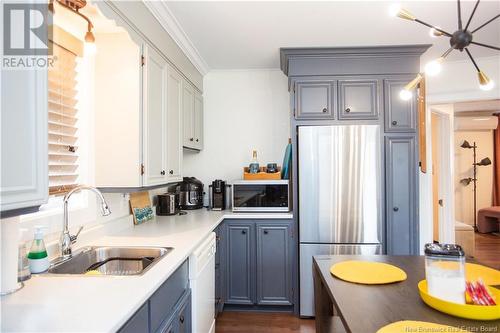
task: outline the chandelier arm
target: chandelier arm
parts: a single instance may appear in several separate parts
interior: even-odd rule
[[[480,0],[477,0],[474,7],[472,12],[470,16],[464,29],[465,32],[468,28],[474,15],[479,4]]]
[[[496,46],[489,45],[477,42],[471,41],[471,44],[473,44],[484,47],[489,48],[496,50],[499,50],[500,52],[500,47]]]
[[[457,5],[458,21],[458,29],[461,30],[462,30],[462,24],[461,9],[460,0],[457,0]]]
[[[465,48],[465,50],[467,54],[472,62],[478,73],[479,71],[480,73],[480,69],[479,67],[472,56],[469,50],[467,49],[469,48]]]
[[[490,23],[496,19],[500,17],[500,14],[498,14],[491,19],[487,21],[483,24],[471,32],[474,33]]]
[[[453,35],[449,33],[428,23],[425,22],[418,19],[414,19],[414,21],[430,28],[432,28],[436,30],[437,31],[441,32],[442,34],[447,36],[450,37]]]

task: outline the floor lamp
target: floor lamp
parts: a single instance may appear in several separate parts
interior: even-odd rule
[[[491,160],[487,157],[483,158],[480,162],[477,162],[476,152],[477,148],[476,142],[475,141],[471,147],[470,143],[465,140],[460,147],[466,149],[473,149],[473,178],[465,178],[460,180],[460,183],[465,186],[468,186],[472,181],[473,185],[473,193],[474,197],[473,199],[474,221],[474,231],[477,231],[477,192],[476,194],[477,188],[477,166],[487,166],[492,164]]]

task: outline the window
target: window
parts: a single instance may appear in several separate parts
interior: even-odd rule
[[[48,113],[49,173],[49,194],[54,195],[63,194],[77,186],[79,166],[78,149],[78,131],[77,124],[78,120],[77,99],[77,81],[76,77],[77,55],[56,43],[53,43],[54,66],[48,69]]]

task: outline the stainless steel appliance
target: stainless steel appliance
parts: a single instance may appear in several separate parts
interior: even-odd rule
[[[209,208],[212,210],[216,210],[220,211],[228,208],[228,191],[231,185],[226,184],[226,182],[221,180],[214,180],[210,186],[209,184]]]
[[[240,180],[232,182],[232,206],[234,212],[288,212],[290,209],[290,205],[289,184],[288,180]]]
[[[314,297],[312,277],[312,259],[313,255],[330,254],[379,254],[382,250],[382,225],[383,211],[381,169],[382,157],[380,145],[382,139],[379,125],[346,125],[342,126],[300,126],[298,133],[298,185],[300,245],[300,316],[314,316]]]
[[[180,209],[179,200],[179,193],[165,193],[157,196],[156,215],[160,216],[169,215],[174,215],[178,213]]]
[[[186,210],[199,209],[203,207],[203,183],[199,180],[194,177],[184,177],[182,182],[177,186],[177,191],[180,196],[180,208]]]

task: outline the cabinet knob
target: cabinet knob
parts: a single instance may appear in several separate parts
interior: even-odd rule
[[[351,111],[351,109],[350,108],[346,108],[345,111],[346,113],[350,113]]]
[[[246,234],[246,230],[242,230],[242,234]]]
[[[194,142],[194,138],[193,138],[188,139],[192,142],[193,140]]]
[[[161,175],[165,175],[165,170],[163,170],[162,172],[161,170]]]
[[[268,234],[268,231],[266,230],[264,230],[264,234]]]
[[[393,207],[393,211],[395,212],[399,211],[399,208],[397,207]]]
[[[392,125],[395,126],[398,124],[397,121],[392,121]]]
[[[184,319],[185,320],[183,315],[182,314],[179,318],[180,323],[184,323]]]
[[[171,175],[173,175],[174,171],[172,170],[170,170],[169,173]]]
[[[196,139],[196,142],[199,142],[199,139]]]
[[[322,112],[325,113],[329,112],[328,111],[328,109],[327,108],[323,108]]]

